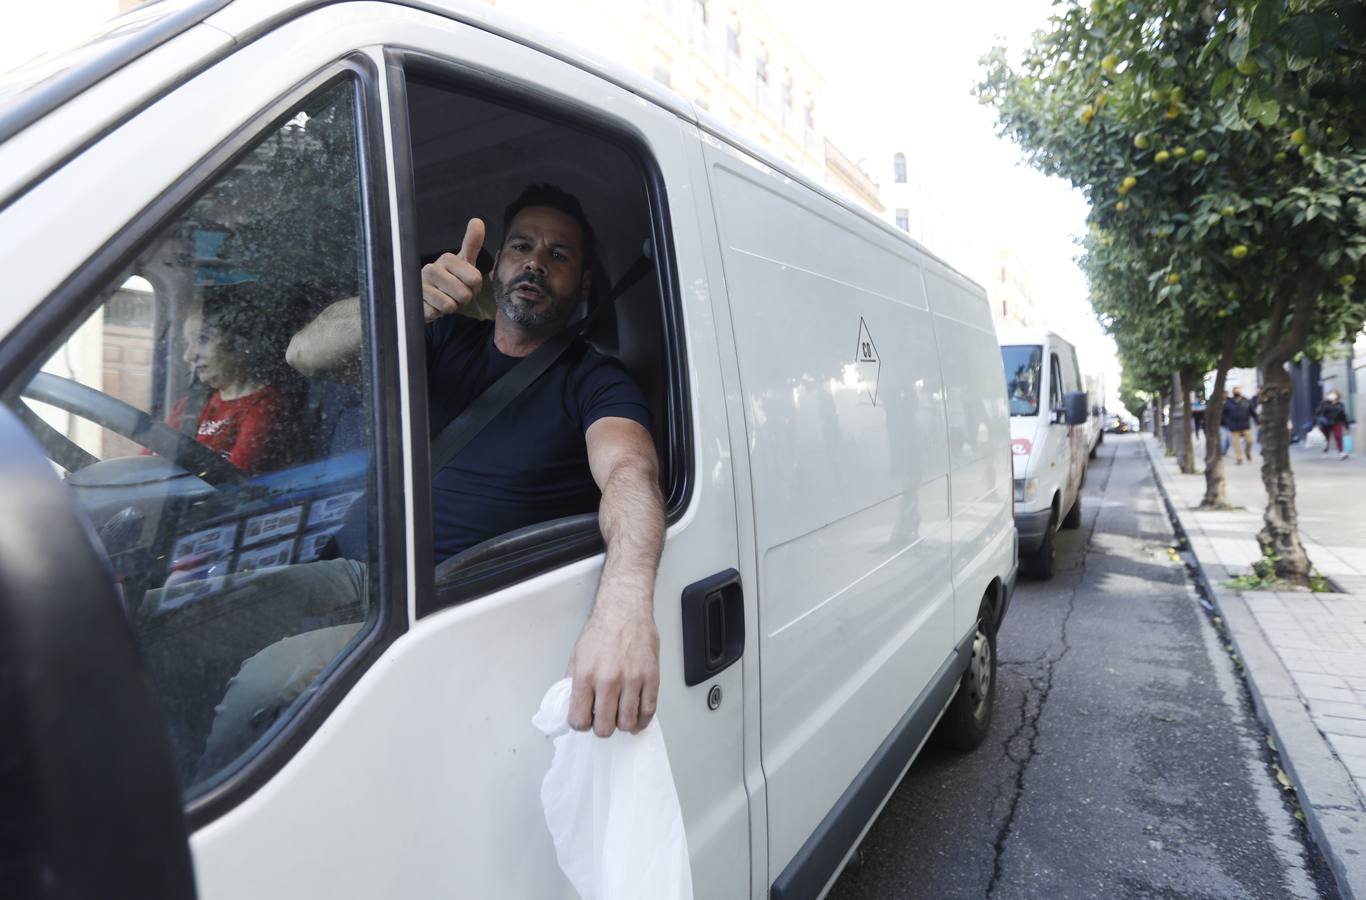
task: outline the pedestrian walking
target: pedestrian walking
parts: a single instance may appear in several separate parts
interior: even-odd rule
[[[1248,461],[1252,460],[1254,443],[1251,428],[1258,420],[1253,403],[1243,395],[1240,387],[1234,387],[1230,398],[1225,401],[1221,417],[1221,425],[1229,430],[1236,464],[1242,465],[1245,454]]]
[[[1325,437],[1324,454],[1328,453],[1335,441],[1341,459],[1347,459],[1350,455],[1344,446],[1344,432],[1351,424],[1341,400],[1341,396],[1337,390],[1330,390],[1321,402],[1316,412],[1316,424]]]
[[[1203,435],[1205,422],[1205,415],[1207,408],[1205,400],[1197,395],[1192,405],[1192,423],[1194,431],[1194,436],[1198,439]]]

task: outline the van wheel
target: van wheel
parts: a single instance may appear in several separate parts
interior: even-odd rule
[[[1082,523],[1082,496],[1080,488],[1074,503],[1066,515],[1062,520],[1061,527],[1068,530],[1079,528]]]
[[[979,613],[977,626],[973,635],[968,666],[962,677],[957,693],[944,713],[936,732],[937,743],[962,751],[970,751],[980,745],[987,735],[993,714],[997,675],[996,650],[996,633],[988,602],[984,601]]]
[[[1022,574],[1028,577],[1039,580],[1048,580],[1053,576],[1056,551],[1055,545],[1056,527],[1056,518],[1050,520],[1039,548],[1031,554],[1021,557],[1020,565]]]

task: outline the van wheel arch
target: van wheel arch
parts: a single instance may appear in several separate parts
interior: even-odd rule
[[[963,673],[958,690],[945,710],[933,737],[938,744],[965,752],[975,749],[986,738],[993,716],[997,677],[996,634],[998,623],[995,613],[999,592],[995,583],[982,597],[973,635],[968,666]]]
[[[1020,565],[1022,575],[1039,580],[1049,580],[1054,574],[1056,551],[1055,542],[1060,523],[1059,496],[1055,495],[1053,499],[1049,521],[1039,548],[1032,553],[1021,558]]]

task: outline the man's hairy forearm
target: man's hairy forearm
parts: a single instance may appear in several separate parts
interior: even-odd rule
[[[608,604],[643,602],[652,609],[654,582],[663,545],[665,525],[662,498],[654,468],[643,461],[628,458],[615,466],[604,486],[599,509],[599,522],[607,550],[598,596],[598,607]]]
[[[359,298],[353,297],[334,302],[326,307],[291,339],[286,354],[288,364],[306,377],[357,376],[360,370],[363,328]]]

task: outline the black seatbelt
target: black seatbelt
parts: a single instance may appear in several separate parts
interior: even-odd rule
[[[478,433],[557,360],[575,339],[589,330],[603,312],[610,309],[615,300],[652,270],[654,266],[651,242],[646,241],[642,254],[603,299],[595,311],[559,332],[518,363],[483,392],[433,439],[431,451],[431,473],[436,473],[459,454]]]

